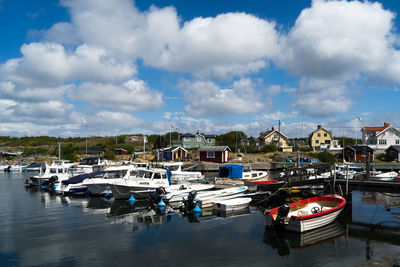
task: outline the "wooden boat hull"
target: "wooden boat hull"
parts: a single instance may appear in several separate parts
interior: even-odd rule
[[[279,207],[265,211],[265,226],[272,228],[281,227],[285,230],[297,232],[306,232],[329,224],[336,220],[340,213],[344,208],[346,204],[346,200],[342,197],[337,195],[331,195],[329,196],[315,197],[298,201],[290,204],[290,212],[282,223],[278,225],[276,221]],[[310,210],[314,207],[320,204],[324,204],[319,206],[322,207],[322,211],[311,213]]]

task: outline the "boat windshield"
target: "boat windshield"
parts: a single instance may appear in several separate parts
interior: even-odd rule
[[[109,179],[117,178],[121,178],[125,176],[128,170],[115,170],[113,171],[108,171],[105,176],[104,178]]]
[[[140,178],[144,178],[151,179],[152,174],[153,173],[148,171],[142,170],[137,172],[137,177]]]

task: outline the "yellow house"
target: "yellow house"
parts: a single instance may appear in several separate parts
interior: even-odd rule
[[[261,132],[259,137],[256,140],[256,146],[260,148],[261,147],[265,145],[274,145],[278,147],[284,152],[292,152],[292,148],[293,147],[289,146],[289,141],[287,137],[283,134],[276,130],[272,126],[271,130],[265,132]]]
[[[321,127],[321,125],[318,125],[317,129],[309,135],[309,143],[310,147],[314,148],[319,146],[320,147],[324,147],[332,145],[333,141],[332,135],[331,131],[329,131]]]

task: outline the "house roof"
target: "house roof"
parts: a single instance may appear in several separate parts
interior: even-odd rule
[[[385,150],[387,150],[391,148],[395,149],[396,151],[400,152],[400,145],[392,145]]]
[[[181,137],[194,137],[198,135],[204,136],[206,138],[216,138],[216,135],[214,134],[204,134],[198,133],[194,134],[188,133],[184,133],[186,134],[182,134]]]
[[[158,149],[158,151],[163,152],[167,152],[174,151],[178,149],[183,150],[187,152],[187,150],[179,146],[177,147],[169,147]]]
[[[256,139],[260,139],[261,140],[266,138],[276,132],[277,133],[281,135],[284,139],[288,140],[288,138],[283,134],[277,130],[272,127],[272,129],[265,132],[260,132],[260,136]]]
[[[346,148],[349,148],[358,152],[374,152],[375,150],[368,146],[364,145],[352,145],[350,146],[346,146]]]
[[[321,128],[319,124],[319,127],[311,133],[309,134],[309,138],[311,139],[315,132],[319,130],[323,130],[330,134],[330,135],[332,139],[332,132],[322,127]]]
[[[388,122],[384,122],[384,125],[381,127],[369,127],[367,126],[362,128],[362,130],[369,131],[381,132],[382,131],[391,126],[390,125]]]
[[[228,147],[230,146],[203,146],[198,149],[198,151],[202,152],[205,151],[209,152],[214,151],[225,151],[227,148],[230,152],[232,150]]]

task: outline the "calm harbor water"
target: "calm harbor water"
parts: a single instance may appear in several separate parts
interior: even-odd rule
[[[363,192],[353,192],[350,208],[341,216],[341,220],[326,227],[304,234],[285,233],[279,234],[264,228],[262,209],[253,206],[240,214],[218,214],[207,211],[199,217],[185,217],[172,210],[148,210],[143,203],[136,203],[132,206],[128,202],[102,198],[54,196],[36,189],[26,189],[23,185],[28,174],[18,174],[0,173],[0,266],[166,266],[348,266],[392,266],[395,261],[400,262],[400,195]]]

